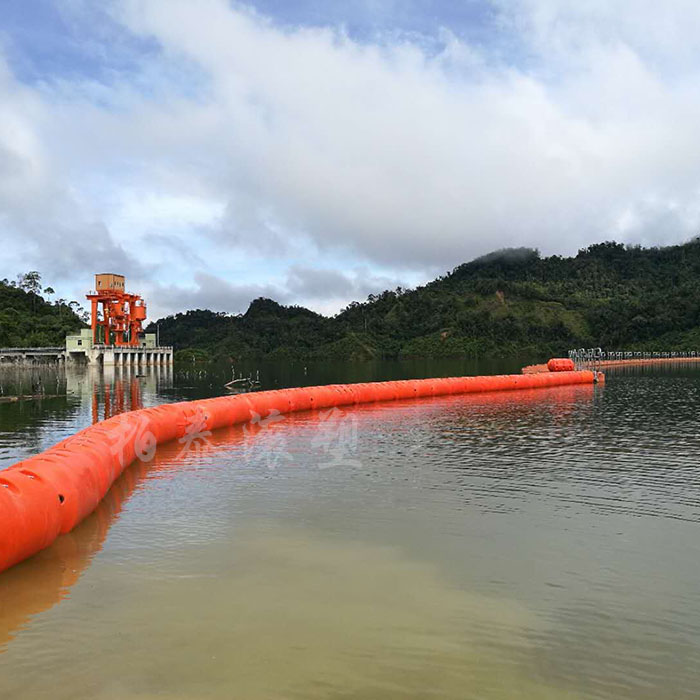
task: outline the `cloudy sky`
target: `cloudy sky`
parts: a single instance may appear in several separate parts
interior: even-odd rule
[[[197,307],[243,312],[252,298],[263,295],[333,314],[349,301],[386,288],[420,284],[471,258],[500,247],[526,245],[565,255],[601,239],[657,245],[683,241],[700,232],[700,2],[693,0],[379,0],[257,0],[249,4],[220,0],[0,0],[0,278],[37,268],[60,295],[81,300],[95,271],[124,272],[130,288],[147,296],[150,317]]]

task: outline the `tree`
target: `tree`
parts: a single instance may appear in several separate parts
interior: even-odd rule
[[[26,291],[32,295],[32,309],[34,312],[36,305],[36,298],[41,290],[41,274],[37,271],[30,271],[26,273],[18,275],[17,280],[19,289]]]
[[[31,293],[38,294],[41,290],[41,274],[37,271],[30,271],[26,273],[18,275],[17,280],[19,288]]]
[[[81,319],[60,305],[47,303],[43,297],[32,291],[18,288],[17,283],[12,284],[8,281],[0,281],[0,346],[17,347],[44,346],[57,346],[63,342],[67,333],[74,332],[83,326]],[[26,286],[26,280],[22,277],[22,286]],[[32,286],[32,275],[28,283]]]

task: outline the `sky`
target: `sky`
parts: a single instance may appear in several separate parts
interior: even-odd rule
[[[416,286],[493,249],[516,246],[536,247],[544,254],[568,255],[595,242],[614,240],[631,244],[664,245],[682,242],[700,233],[700,4],[691,0],[449,0],[362,0],[339,2],[301,0],[0,0],[0,279],[36,268],[61,297],[82,301],[97,271],[125,273],[129,289],[145,295],[150,319],[195,307],[240,314],[259,295],[329,314],[387,288]]]

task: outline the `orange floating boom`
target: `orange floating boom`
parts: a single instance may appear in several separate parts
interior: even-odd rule
[[[292,388],[162,405],[121,414],[86,428],[42,453],[18,463],[0,472],[0,572],[29,557],[50,545],[60,534],[67,533],[91,513],[126,467],[136,458],[147,459],[158,444],[185,436],[249,421],[255,417],[363,403],[480,392],[511,391],[581,384],[594,384],[603,377],[594,371],[558,371],[546,373],[426,379]]]
[[[575,371],[575,365],[572,359],[564,358],[553,358],[547,363],[547,367],[548,371],[553,372],[558,372]]]

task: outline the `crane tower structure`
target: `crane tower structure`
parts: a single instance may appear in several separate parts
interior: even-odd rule
[[[146,318],[146,304],[140,295],[125,292],[125,279],[123,275],[108,273],[95,274],[95,291],[85,295],[91,303],[91,323],[93,344],[98,344],[133,347],[140,345],[143,339],[143,323]]]

